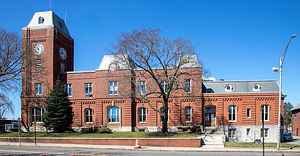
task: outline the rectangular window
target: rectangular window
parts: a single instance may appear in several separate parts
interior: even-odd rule
[[[192,80],[188,79],[186,80],[185,81],[185,92],[187,93],[191,93],[191,81]]]
[[[92,123],[93,122],[92,118],[93,114],[92,109],[89,108],[85,110],[85,122],[88,123]]]
[[[146,94],[146,82],[145,81],[142,81],[138,82],[138,84],[139,94],[144,95]]]
[[[191,109],[191,107],[185,107],[185,122],[191,122],[192,121],[191,118],[191,112],[192,114]]]
[[[85,96],[92,96],[92,83],[85,83]]]
[[[247,118],[251,118],[251,109],[247,109]]]
[[[44,112],[44,108],[38,107],[31,109],[31,115],[33,123],[34,121],[38,122],[42,122],[43,120],[42,119]]]
[[[229,120],[229,122],[235,122],[236,120],[236,106],[231,106],[233,105],[229,106],[228,114]]]
[[[41,73],[41,60],[40,59],[36,59],[35,61],[36,67],[35,69],[36,73]]]
[[[67,93],[69,97],[72,97],[72,84],[66,84],[65,87]]]
[[[42,84],[40,83],[36,84],[35,83],[36,95],[42,95]]]
[[[117,95],[118,93],[118,83],[116,82],[109,82],[109,94],[112,95]]]
[[[139,108],[138,111],[138,122],[141,123],[146,123],[146,108]]]
[[[231,139],[235,139],[236,137],[236,129],[229,129],[228,132],[228,137]]]
[[[294,116],[296,119],[296,116],[297,112],[294,112]]]
[[[61,72],[65,72],[65,65],[61,63]]]
[[[261,108],[261,120],[265,119],[263,120],[265,121],[269,121],[269,106],[267,105],[262,105]]]
[[[263,132],[263,129],[261,129],[261,137],[263,137],[263,134],[265,138],[269,137],[269,129],[267,128],[265,128]]]
[[[162,87],[164,92],[167,93],[168,91],[168,82],[166,81],[162,81],[161,83],[161,87]]]
[[[249,136],[250,136],[250,128],[247,128],[247,130],[246,135]]]

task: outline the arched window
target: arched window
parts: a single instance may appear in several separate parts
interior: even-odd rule
[[[38,22],[38,24],[43,24],[44,20],[44,18],[43,17],[39,17]]]
[[[192,120],[191,115],[192,117],[192,110],[190,106],[186,107],[185,108],[185,122],[191,122]]]
[[[109,108],[108,109],[108,122],[113,123],[121,122],[120,121],[120,115],[119,108],[117,107],[111,107]]]
[[[93,122],[92,118],[93,120],[93,114],[92,109],[88,108],[86,109],[85,110],[85,123],[92,123]]]
[[[142,107],[138,109],[138,122],[141,123],[146,123],[146,108],[142,108]]]
[[[259,84],[255,84],[255,86],[254,84],[252,88],[253,90],[254,91],[260,91],[261,88]]]
[[[225,88],[225,92],[232,92],[233,88],[231,85],[226,85]]]
[[[229,122],[235,122],[236,120],[236,106],[232,105],[230,105],[228,111],[228,118]]]

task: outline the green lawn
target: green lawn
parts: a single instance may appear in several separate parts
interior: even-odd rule
[[[256,148],[258,147],[263,148],[263,144],[248,143],[244,142],[225,142],[225,146],[228,147],[241,147],[241,148],[245,147],[252,148]],[[294,145],[286,143],[280,143],[280,147],[283,148],[300,148],[300,146],[296,145]],[[275,148],[277,147],[277,143],[265,143],[265,148]]]
[[[36,135],[38,137],[56,137],[75,138],[161,138],[159,137],[153,137],[145,135],[146,134],[150,132],[123,132],[103,133],[74,133],[51,133],[37,132]],[[166,138],[195,138],[200,137],[200,135],[192,133],[188,133],[178,132],[178,134],[177,135],[165,137]],[[13,132],[11,133],[4,133],[0,134],[0,137],[18,137],[18,133],[17,132]],[[21,137],[33,137],[35,136],[34,132],[30,132],[26,133],[21,133]]]

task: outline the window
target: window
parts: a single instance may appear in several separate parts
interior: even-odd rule
[[[141,123],[146,123],[146,108],[139,108],[138,111],[138,122]]]
[[[225,88],[225,92],[231,92],[233,89],[234,88],[230,85],[226,85]]]
[[[70,98],[72,95],[72,84],[66,84],[65,87],[67,93]]]
[[[261,88],[259,84],[255,84],[252,89],[254,90],[252,91],[260,91]]]
[[[229,105],[228,116],[229,114],[228,120],[229,118],[229,122],[233,122],[236,121],[236,106],[231,105],[230,107]]]
[[[192,120],[191,121],[191,116],[192,110],[191,112],[191,107],[185,107],[185,122],[191,122]]]
[[[44,108],[38,107],[34,108],[32,108],[31,111],[31,115],[33,123],[34,121],[38,122],[42,122],[42,120],[43,122],[42,117],[44,113]]]
[[[251,118],[251,109],[247,109],[247,118]]]
[[[186,80],[185,81],[185,92],[187,93],[191,93],[191,81],[192,80],[188,79]]]
[[[42,95],[42,84],[40,83],[36,84],[35,83],[36,95]]]
[[[167,121],[168,123],[169,121],[169,110],[168,108]],[[161,106],[160,111],[160,113],[163,114],[163,108]],[[163,119],[161,115],[160,123],[161,122],[163,122]]]
[[[109,108],[108,109],[108,122],[112,123],[116,123],[119,122],[119,116],[120,112],[119,114],[119,108],[117,107],[111,107]]]
[[[85,96],[92,96],[92,83],[85,83]]]
[[[89,109],[85,109],[85,122],[88,123],[92,123],[93,122],[92,118],[93,114],[92,109],[88,108]]]
[[[144,95],[146,94],[146,82],[145,81],[142,81],[138,82],[138,84],[139,94]]]
[[[269,121],[269,106],[267,105],[262,105],[261,108],[262,108],[261,111],[261,120],[268,121]]]
[[[168,91],[168,82],[166,81],[162,81],[161,83],[161,87],[162,87],[164,92],[167,93]]]
[[[112,95],[117,95],[118,93],[118,83],[116,82],[109,82],[109,94]]]
[[[36,59],[35,61],[36,67],[35,69],[36,73],[41,73],[41,60],[40,59]]]
[[[294,116],[296,119],[297,112],[294,112]]]
[[[261,129],[261,137],[263,137],[263,136],[267,138],[268,136],[269,138],[269,129],[267,128],[265,128],[263,132],[263,129]]]
[[[228,136],[231,140],[232,139],[236,138],[236,129],[229,129],[228,132]]]
[[[250,128],[247,128],[247,130],[246,135],[249,136],[250,136]]]
[[[39,17],[38,22],[38,24],[43,24],[44,20],[44,18],[43,17]]]
[[[61,72],[65,72],[65,65],[61,63]]]

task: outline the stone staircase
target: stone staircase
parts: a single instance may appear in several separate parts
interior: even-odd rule
[[[205,133],[201,135],[202,141],[202,148],[224,148],[225,135],[224,137],[224,135],[220,135],[217,130],[213,129],[205,129],[204,132]]]

